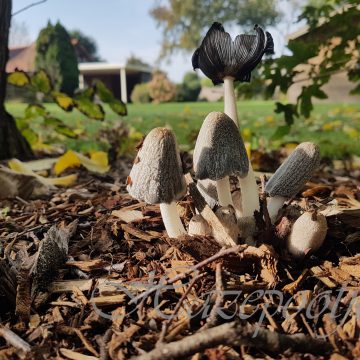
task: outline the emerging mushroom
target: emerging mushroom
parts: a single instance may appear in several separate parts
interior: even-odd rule
[[[212,232],[211,228],[207,222],[203,217],[203,216],[199,214],[195,214],[191,219],[189,223],[188,234],[194,236],[211,236]]]
[[[278,212],[286,200],[296,195],[297,193],[311,177],[320,164],[320,154],[318,146],[310,142],[305,142],[298,145],[295,149],[279,168],[276,171],[267,184],[266,183],[265,191],[270,197],[268,201],[268,211],[271,219],[275,221]]]
[[[237,36],[234,41],[231,38],[220,23],[215,22],[211,27],[205,36],[200,46],[194,53],[192,59],[192,64],[194,69],[200,68],[205,75],[211,79],[215,85],[224,82],[224,111],[235,123],[238,127],[238,119],[235,94],[234,89],[234,81],[249,82],[251,78],[251,72],[258,64],[261,60],[264,54],[272,54],[274,51],[274,45],[272,37],[270,33],[266,32],[260,27],[255,25],[254,29],[256,33],[255,35],[242,34]],[[242,216],[253,216],[255,210],[259,210],[259,205],[258,190],[254,173],[250,164],[247,176],[239,180],[242,193],[242,204],[243,212]]]
[[[222,206],[233,205],[228,175],[234,175],[242,177],[246,176],[249,166],[246,150],[242,139],[233,121],[226,114],[219,112],[211,112],[206,117],[200,130],[195,146],[193,158],[196,179],[208,179],[215,180],[216,184],[219,203]]]
[[[179,152],[174,134],[169,130],[165,128],[154,128],[146,137],[138,153],[132,169],[129,176],[127,189],[130,195],[140,201],[144,201],[150,204],[160,204],[160,209],[164,224],[169,237],[175,238],[186,232],[177,211],[175,201],[180,199],[186,193],[186,185],[181,163]]]
[[[287,248],[289,252],[295,257],[300,258],[304,256],[309,253],[312,253],[318,250],[322,245],[325,239],[327,232],[327,222],[325,216],[319,213],[310,212],[306,212],[297,219],[293,225],[292,229],[287,241]]]

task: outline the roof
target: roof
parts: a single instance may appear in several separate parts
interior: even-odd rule
[[[35,66],[36,46],[34,42],[32,44],[25,46],[10,48],[9,51],[9,59],[6,65],[6,72],[9,73],[15,71],[16,69],[21,70],[27,72],[32,72],[35,70]]]
[[[31,45],[9,48],[9,59],[6,66],[6,72],[9,73],[13,72],[17,69],[27,72],[31,72],[35,71],[36,43],[29,44]],[[130,65],[118,63],[94,62],[86,62],[82,63],[79,63],[78,67],[81,74],[118,74],[123,68],[129,73],[134,73],[139,72],[152,74],[152,68],[147,66],[135,65]]]
[[[88,63],[79,63],[79,70],[81,74],[100,74],[98,73],[105,74],[118,74],[123,68],[128,72],[138,72],[151,73],[152,69],[151,67],[136,65],[129,65],[118,63],[94,62]]]
[[[325,17],[321,17],[318,21],[318,25],[314,28],[311,29],[308,25],[303,26],[291,34],[287,35],[286,40],[293,40],[308,37],[316,32],[323,31],[327,37],[331,35],[331,32],[336,32],[336,29],[329,29],[327,25],[332,24],[329,23],[329,19]],[[347,4],[335,10],[330,14],[330,18],[338,14],[346,12],[350,9],[355,8],[360,10],[360,5]],[[358,19],[359,15],[353,18],[355,24]]]

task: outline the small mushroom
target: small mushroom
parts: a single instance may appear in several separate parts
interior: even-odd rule
[[[268,201],[268,211],[271,219],[275,220],[279,210],[280,210],[286,200],[295,196],[312,176],[320,164],[320,154],[318,146],[310,142],[304,142],[297,146],[295,149],[279,168],[275,172],[266,185],[265,191],[270,197]]]
[[[249,164],[244,143],[233,121],[226,114],[219,112],[211,112],[205,119],[199,133],[195,146],[193,158],[195,174],[197,179],[208,179],[215,180],[219,202],[221,206],[233,205],[232,200],[228,175],[234,175],[244,177],[248,173]]]
[[[203,216],[199,214],[195,214],[191,219],[189,223],[188,234],[194,236],[211,236],[212,234],[211,228],[207,222],[203,217]]]
[[[319,213],[309,212],[305,212],[297,219],[293,225],[292,229],[287,241],[287,248],[290,254],[298,258],[304,257],[306,254],[315,252],[321,247],[325,239],[327,232],[327,222],[325,216]]]
[[[164,224],[169,237],[175,238],[186,233],[176,208],[176,200],[178,200],[186,193],[186,185],[181,163],[179,152],[174,134],[169,130],[165,128],[154,128],[146,137],[139,151],[132,169],[129,176],[127,189],[130,195],[140,201],[144,201],[150,204],[160,204],[160,209]]]

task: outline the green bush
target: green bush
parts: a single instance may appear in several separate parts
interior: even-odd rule
[[[76,54],[69,35],[64,27],[58,22],[54,26],[49,22],[46,28],[42,29],[39,34],[36,44],[36,58],[35,62],[37,70],[44,69],[49,75],[54,86],[55,90],[63,92],[67,94],[72,95],[79,85],[79,72]]]
[[[199,94],[201,90],[201,84],[200,80],[198,76],[195,72],[189,72],[184,75],[183,82],[177,86],[177,101],[196,101],[198,98]]]
[[[149,103],[151,102],[151,98],[150,96],[148,83],[143,83],[141,84],[137,84],[134,88],[131,94],[131,101],[134,103]]]

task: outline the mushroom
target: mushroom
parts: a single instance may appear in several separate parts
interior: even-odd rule
[[[210,179],[216,181],[216,185],[219,203],[222,206],[233,205],[228,175],[234,175],[242,177],[246,176],[249,164],[244,143],[233,121],[226,114],[219,112],[211,112],[205,119],[199,133],[194,150],[193,160],[196,179]]]
[[[207,222],[203,217],[203,216],[199,214],[195,214],[191,219],[189,223],[188,234],[193,236],[197,235],[198,236],[211,236],[212,234],[211,228]]]
[[[318,167],[320,162],[320,154],[318,146],[310,142],[305,142],[298,145],[295,149],[279,168],[275,172],[266,185],[265,191],[270,197],[268,201],[268,211],[271,219],[275,221],[278,212],[286,200],[296,195],[297,193],[312,176],[315,171]]]
[[[150,204],[160,204],[160,210],[165,227],[169,237],[177,238],[181,235],[186,233],[176,208],[176,200],[178,200],[186,193],[186,185],[181,163],[179,152],[174,134],[169,130],[165,128],[154,128],[146,137],[138,153],[127,181],[128,184],[127,189],[130,195],[140,201],[144,201]]]
[[[273,54],[274,50],[274,45],[272,37],[270,33],[266,32],[256,24],[254,28],[256,35],[243,34],[236,36],[234,42],[220,23],[215,22],[210,28],[204,38],[199,48],[195,50],[192,59],[192,64],[194,69],[200,68],[205,75],[211,79],[215,85],[224,82],[224,112],[239,126],[234,88],[234,81],[249,82],[251,78],[251,72],[258,64],[261,60],[264,54]],[[259,201],[257,183],[252,168],[251,164],[249,164],[249,171],[245,177],[239,179],[240,187],[243,193],[242,198],[243,217],[253,216],[255,210],[259,210]]]
[[[290,254],[291,254],[295,257],[300,258],[304,256],[309,253],[312,253],[318,250],[322,245],[325,239],[327,232],[327,222],[325,216],[319,213],[309,212],[304,212],[294,223],[290,234],[287,241],[287,248]]]

